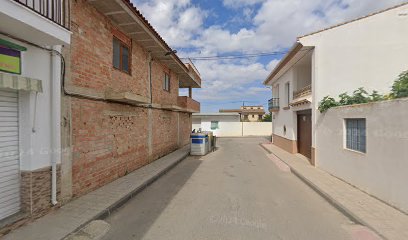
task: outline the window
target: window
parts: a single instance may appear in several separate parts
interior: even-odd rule
[[[285,86],[286,100],[285,98],[286,102],[285,103],[287,107],[289,107],[290,101],[290,84],[289,82],[285,84]]]
[[[163,85],[163,89],[169,92],[170,92],[170,75],[166,73],[164,74]]]
[[[275,91],[273,92],[273,96],[271,97],[275,98],[279,98],[279,84],[277,84],[275,88]]]
[[[358,151],[359,152],[366,153],[366,119],[345,119],[346,131],[346,148],[352,150]]]
[[[124,43],[118,39],[114,37],[113,40],[113,64],[114,68],[115,68],[126,73],[130,74],[130,53],[129,46]]]
[[[211,130],[219,129],[219,121],[211,121]]]
[[[252,115],[252,118],[256,117],[254,116],[256,115]]]

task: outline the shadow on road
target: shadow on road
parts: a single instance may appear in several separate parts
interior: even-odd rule
[[[183,187],[202,162],[199,157],[190,156],[179,164],[140,193],[126,204],[111,214],[106,220],[107,222],[111,224],[111,229],[103,239],[142,239],[156,220],[162,213],[175,196]]]

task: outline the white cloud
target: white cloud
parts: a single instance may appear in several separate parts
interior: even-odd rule
[[[223,2],[224,6],[232,8],[238,8],[247,6],[252,5],[259,3],[261,3],[265,1],[266,0],[224,0]]]
[[[231,53],[241,53],[268,52],[280,51],[291,46],[298,36],[374,12],[407,1],[405,0],[385,0],[381,1],[375,0],[223,0],[224,7],[233,8],[237,14],[234,19],[248,22],[242,28],[233,30],[228,29],[227,25],[215,25],[204,27],[205,20],[218,14],[222,14],[223,8],[218,12],[211,13],[188,0],[133,0],[141,11],[172,48],[184,48],[193,47],[195,52],[185,52],[179,51],[179,56],[210,56]],[[210,100],[242,99],[259,94],[267,94],[267,89],[260,88],[260,84],[277,64],[279,60],[273,60],[266,64],[260,63],[255,59],[236,61],[200,61],[195,63],[202,76],[203,82],[203,88],[194,94],[199,101]],[[259,4],[256,9],[253,4]]]
[[[191,41],[194,37],[194,35],[200,32],[207,13],[203,10],[191,4],[190,0],[133,0],[137,7],[166,41],[171,46],[176,48],[179,47],[186,47],[191,45]]]
[[[196,95],[202,100],[214,100],[237,99],[242,99],[254,92],[252,91],[247,91],[246,87],[249,86],[255,82],[259,82],[268,72],[264,65],[259,63],[255,63],[242,65],[234,62],[206,61],[198,62],[195,64],[200,71],[203,79],[204,79],[202,89]]]

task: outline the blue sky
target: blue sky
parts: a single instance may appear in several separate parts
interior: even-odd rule
[[[405,2],[407,0],[132,0],[137,7],[172,48],[177,50],[179,57],[187,57],[222,56],[246,54],[284,52],[294,44],[297,36],[352,19],[392,6]],[[217,112],[222,108],[237,108],[246,100],[246,105],[266,105],[272,92],[261,84],[283,56],[282,54],[265,57],[206,61],[193,60],[202,77],[202,89],[194,89],[193,98],[201,102],[201,112]]]

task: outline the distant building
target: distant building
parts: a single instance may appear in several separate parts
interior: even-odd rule
[[[265,111],[263,106],[241,106],[240,109],[220,109],[219,112],[222,113],[236,113],[240,114],[241,121],[246,122],[253,122],[262,121],[264,114],[265,116]]]
[[[211,131],[218,137],[230,137],[253,136],[271,136],[272,132],[272,126],[271,122],[243,122],[239,119],[241,118],[240,114],[236,112],[230,113],[192,113],[192,129],[198,131],[201,129],[201,131]]]

